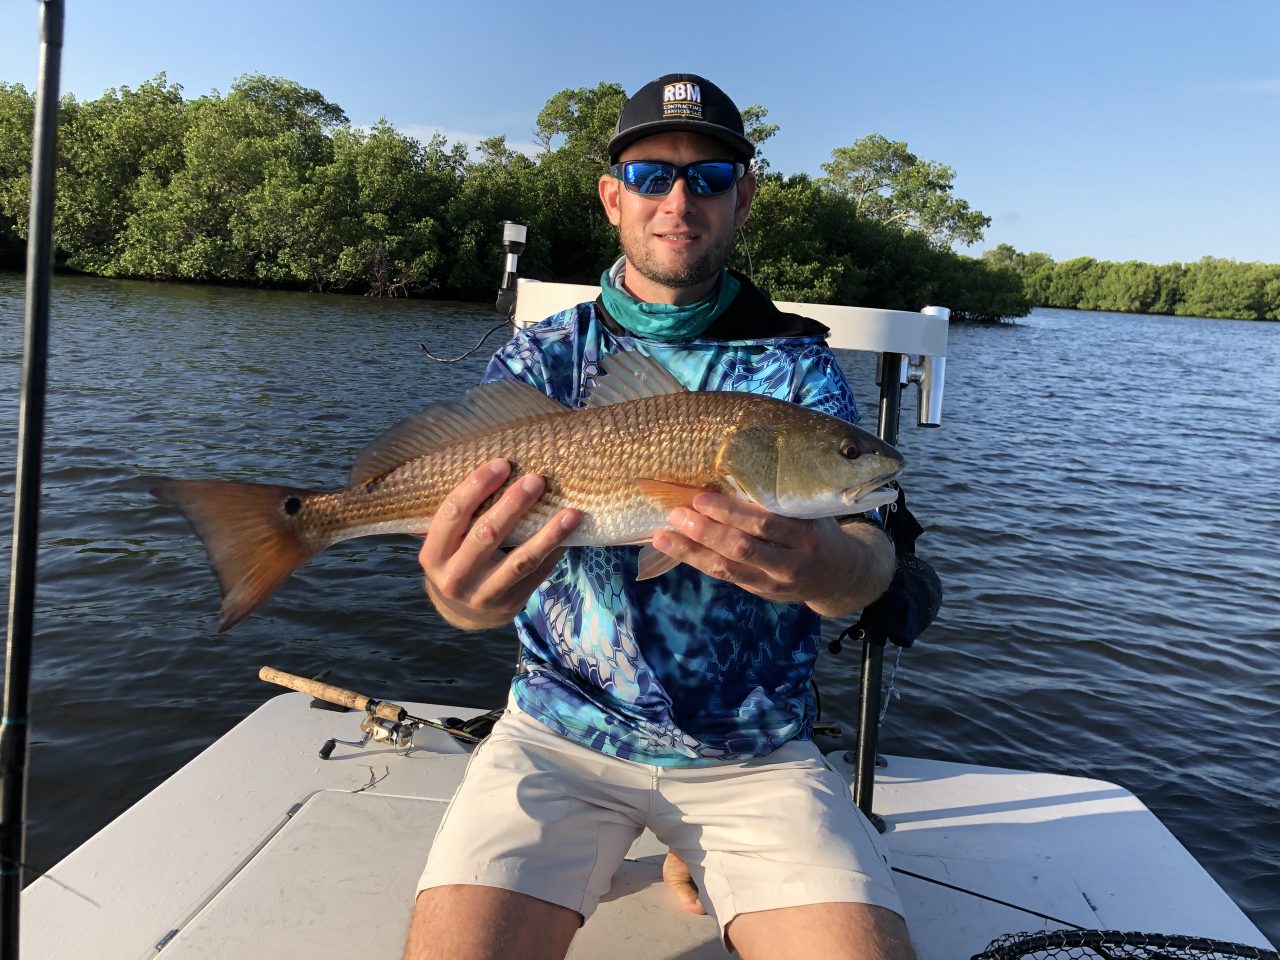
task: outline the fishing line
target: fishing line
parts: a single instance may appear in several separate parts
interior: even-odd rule
[[[987,895],[894,866],[890,868],[895,872],[966,894],[1046,920],[1078,930],[1086,929],[1071,922]]]
[[[44,879],[72,894],[84,900],[95,907],[101,908],[101,904],[85,894],[48,873],[35,869],[25,862],[7,857],[0,857],[0,862],[7,863],[20,868],[25,871],[32,874],[38,879]]]
[[[371,766],[365,765],[365,769],[370,771],[370,781],[360,788],[349,791],[350,793],[357,794],[373,787],[389,776],[389,767],[384,767],[384,774],[379,777]]]
[[[499,330],[510,326],[510,321],[504,321],[487,331],[481,338],[474,347],[455,358],[450,359],[436,356],[429,351],[425,344],[420,343],[421,350],[429,357],[437,362],[446,363],[457,363],[475,353],[492,334]]]

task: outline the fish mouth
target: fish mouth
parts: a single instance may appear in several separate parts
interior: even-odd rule
[[[860,510],[868,510],[894,502],[898,497],[898,488],[890,484],[897,475],[897,471],[881,476],[859,486],[847,488],[842,492],[842,501],[846,506]]]

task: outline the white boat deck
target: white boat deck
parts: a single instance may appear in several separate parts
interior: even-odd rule
[[[238,958],[297,960],[356,955],[374,960],[400,958],[414,890],[435,830],[468,759],[464,749],[444,734],[420,729],[413,751],[400,756],[388,745],[338,746],[326,762],[317,753],[326,739],[359,740],[359,714],[312,709],[308,697],[290,693],[273,699],[23,892],[21,955],[42,960]],[[1101,781],[889,756],[877,775],[876,808],[888,823],[887,838],[912,937],[921,960],[966,959],[1002,932],[1056,928],[1064,925],[908,875],[932,878],[1084,927],[1196,935],[1269,947],[1265,938],[1153,815],[1125,789]],[[577,960],[724,957],[713,921],[678,912],[663,888],[658,871],[665,848],[647,832],[638,840],[605,902],[579,934],[569,955]],[[474,715],[475,711],[425,704],[404,704],[415,716]]]

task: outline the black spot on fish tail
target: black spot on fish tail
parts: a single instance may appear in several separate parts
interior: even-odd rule
[[[218,481],[165,481],[152,490],[153,495],[174,503],[184,514],[204,544],[223,597],[219,633],[235,625],[272,594],[297,569],[318,551],[316,546],[303,540],[295,525],[285,518],[300,512],[303,498],[313,492],[276,486]]]

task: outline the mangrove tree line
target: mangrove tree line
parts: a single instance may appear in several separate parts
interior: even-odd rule
[[[1280,265],[1206,257],[1190,264],[1174,263],[1159,266],[1135,261],[1111,262],[1085,257],[1056,262],[1045,253],[1021,253],[1006,243],[983,255],[989,263],[1014,270],[1021,277],[1026,295],[1034,305],[1090,310],[1177,315],[1230,319],[1280,320]]]
[[[500,274],[500,221],[510,218],[530,224],[530,243],[521,263],[525,276],[591,283],[617,254],[617,240],[596,199],[596,180],[607,163],[606,146],[626,93],[617,83],[559,92],[533,120],[534,156],[512,149],[500,135],[483,141],[475,151],[437,136],[424,144],[384,122],[361,129],[321,93],[288,80],[257,75],[241,76],[228,91],[189,99],[162,74],[136,88],[112,89],[93,101],[62,98],[56,226],[57,257],[64,269],[106,276],[336,290],[371,294],[490,299]],[[760,190],[735,261],[776,298],[916,309],[928,303],[945,303],[961,316],[1022,316],[1030,306],[1010,265],[956,255],[949,244],[978,240],[989,219],[952,194],[953,170],[912,155],[906,145],[873,135],[834,150],[823,177],[783,174],[759,159]],[[19,267],[26,227],[33,97],[22,85],[0,83],[0,263]],[[743,111],[749,137],[762,146],[778,129],[755,104]]]
[[[521,264],[527,276],[592,283],[617,253],[616,234],[599,209],[595,185],[625,92],[617,83],[560,92],[551,97],[531,125],[538,147],[533,156],[510,148],[502,136],[482,141],[475,151],[437,136],[424,144],[384,122],[360,129],[319,92],[280,78],[251,75],[238,79],[228,92],[189,99],[162,74],[135,89],[120,87],[84,103],[69,94],[62,100],[56,231],[60,267],[96,275],[485,300],[493,295],[500,255],[500,220],[528,222],[531,242]],[[1061,262],[1002,244],[977,259],[955,254],[951,245],[979,243],[990,219],[953,194],[953,169],[915,156],[906,145],[874,133],[834,150],[821,178],[775,171],[762,150],[755,164],[761,187],[735,261],[776,298],[915,309],[942,302],[963,318],[1022,316],[1032,306],[1280,320],[1280,266],[1210,258],[1187,264],[1112,263],[1083,257]],[[0,266],[22,267],[26,234],[33,97],[22,85],[0,83]],[[742,111],[748,136],[761,148],[778,130],[761,105]]]

